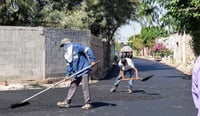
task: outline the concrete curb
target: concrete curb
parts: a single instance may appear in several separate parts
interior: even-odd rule
[[[57,82],[62,80],[64,78],[57,78],[55,79],[50,79],[44,80],[40,82],[38,82],[33,80],[29,81],[31,80],[25,80],[18,82],[6,81],[6,85],[4,80],[2,83],[1,81],[0,86],[0,91],[18,90],[23,90],[38,89],[44,89],[55,84]],[[67,82],[64,82],[52,88],[58,88],[69,87],[70,85],[70,81],[65,81]],[[96,80],[90,80],[89,83],[91,84],[99,82]]]

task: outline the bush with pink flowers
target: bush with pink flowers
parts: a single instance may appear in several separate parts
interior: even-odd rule
[[[157,43],[157,44],[153,46],[151,50],[153,51],[151,52],[161,52],[161,51],[166,49],[165,45],[164,45],[161,43]]]
[[[159,57],[160,59],[160,57],[163,58],[161,57],[166,56],[173,55],[173,51],[166,48],[166,46],[161,43],[158,43],[154,45],[151,49],[151,50],[154,54],[154,57],[157,58]]]

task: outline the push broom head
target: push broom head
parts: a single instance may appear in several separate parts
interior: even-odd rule
[[[142,79],[141,81],[146,81],[153,77],[155,75],[151,75],[149,76],[148,76]]]
[[[9,106],[12,108],[22,107],[26,105],[31,104],[27,101],[25,102],[12,104]]]

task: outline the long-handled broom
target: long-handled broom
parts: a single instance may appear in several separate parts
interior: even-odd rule
[[[136,79],[138,78],[126,78],[123,80],[135,80],[146,81],[152,78],[154,75],[153,74],[142,78]]]
[[[62,80],[58,82],[51,86],[50,86],[47,88],[37,93],[30,97],[29,97],[26,99],[18,103],[12,104],[10,106],[11,108],[15,108],[24,106],[30,104],[28,101],[33,98],[34,98],[39,95],[45,92],[53,87],[62,83],[66,81],[64,80]],[[71,75],[68,79],[69,79],[84,71],[92,67],[90,64],[89,66],[88,66],[77,72]],[[98,60],[95,64],[99,63],[99,62]]]

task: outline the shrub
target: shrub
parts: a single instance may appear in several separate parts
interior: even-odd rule
[[[166,48],[166,46],[161,43],[158,43],[152,47],[151,50],[155,55],[155,56],[159,56],[158,55],[162,57],[166,56],[173,55],[173,51]]]

